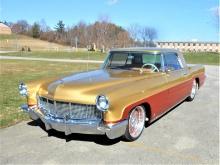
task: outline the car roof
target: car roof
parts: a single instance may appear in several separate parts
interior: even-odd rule
[[[175,49],[158,48],[156,47],[131,47],[129,48],[114,48],[109,51],[112,52],[147,52],[145,51],[149,52],[147,51],[152,52],[174,52],[179,53],[179,51]]]

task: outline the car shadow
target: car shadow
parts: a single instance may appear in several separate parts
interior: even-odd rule
[[[74,133],[66,136],[64,132],[57,131],[53,129],[49,130],[46,130],[44,123],[39,119],[38,120],[34,120],[27,123],[28,125],[33,126],[37,126],[41,128],[43,130],[48,133],[48,137],[55,137],[61,139],[65,139],[67,143],[68,142],[73,141],[73,140],[78,141],[93,142],[97,144],[102,145],[108,146],[109,145],[113,145],[122,141],[124,142],[128,142],[126,140],[121,137],[119,138],[113,139],[109,139],[105,136],[107,135],[98,135],[80,134]],[[146,128],[152,125],[160,119],[168,114],[173,110],[177,108],[179,106],[186,101],[182,101],[182,102],[178,104],[174,107],[158,118],[148,125],[146,122],[145,127]]]
[[[49,130],[46,130],[44,123],[39,119],[38,120],[34,120],[27,123],[28,125],[33,126],[37,126],[39,127],[43,130],[48,133],[48,137],[55,137],[57,138],[66,140],[66,142],[74,141],[78,141],[93,142],[97,144],[106,146],[113,145],[120,142],[123,139],[121,138],[113,139],[109,139],[105,136],[107,135],[97,135],[83,134],[73,133],[69,135],[65,135],[65,133],[63,132],[57,131],[53,129]]]

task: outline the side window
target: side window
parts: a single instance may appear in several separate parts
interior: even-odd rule
[[[164,63],[165,69],[174,70],[178,70],[183,68],[183,66],[181,60],[176,53],[165,53],[164,58]]]
[[[161,69],[161,54],[155,54],[157,55],[153,54],[143,54],[142,59],[143,57],[143,64],[150,63],[151,64],[155,64],[153,65],[157,66],[158,69]]]
[[[126,53],[114,53],[113,55],[112,53],[110,64],[111,67],[122,66],[124,66],[126,62],[126,60],[128,56],[128,54]]]

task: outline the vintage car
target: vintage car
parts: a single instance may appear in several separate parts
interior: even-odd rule
[[[109,54],[101,68],[97,70],[73,74],[62,78],[53,78],[36,81],[27,84],[21,83],[19,86],[20,94],[27,98],[27,104],[22,105],[22,109],[29,114],[31,119],[35,120],[40,119],[45,125],[46,130],[55,129],[55,130],[65,132],[66,135],[73,133],[90,134],[99,134],[106,135],[110,139],[114,139],[122,136],[129,141],[133,141],[139,138],[145,126],[157,119],[178,104],[185,100],[192,101],[196,95],[199,88],[204,84],[205,78],[205,71],[204,67],[199,65],[191,66],[186,65],[183,55],[179,52],[172,49],[146,48],[123,48],[109,50]]]

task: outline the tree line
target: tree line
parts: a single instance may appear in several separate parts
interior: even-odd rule
[[[126,29],[111,22],[106,19],[100,19],[91,24],[88,24],[83,21],[78,22],[77,24],[71,27],[65,25],[65,23],[61,20],[58,21],[56,25],[52,28],[48,26],[44,20],[30,24],[25,20],[19,20],[14,23],[4,21],[3,23],[11,27],[13,33],[27,35],[36,38],[65,45],[69,45],[73,47],[77,46],[78,47],[82,47],[84,48],[90,45],[95,44],[98,49],[104,48],[124,47],[139,46],[146,46],[144,47],[151,46],[149,47],[155,46],[153,41],[157,38],[157,31],[155,28],[147,26],[141,26],[137,24],[132,24]]]

